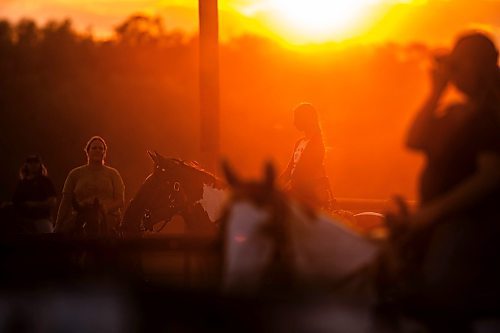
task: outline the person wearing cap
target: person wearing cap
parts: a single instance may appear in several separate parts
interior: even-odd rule
[[[26,224],[27,232],[44,233],[49,233],[53,232],[53,228],[52,211],[55,207],[57,202],[56,192],[52,182],[48,176],[48,172],[39,155],[29,155],[19,170],[19,180],[14,192],[12,201],[17,212],[22,219]]]
[[[99,211],[103,214],[108,231],[116,230],[120,222],[122,210],[124,206],[124,194],[125,188],[124,183],[120,174],[116,169],[106,165],[105,160],[107,149],[107,145],[103,138],[99,136],[94,136],[89,139],[84,150],[87,157],[87,164],[73,169],[69,173],[63,186],[62,197],[57,216],[56,225],[56,232],[70,232],[75,229],[75,218],[78,213],[75,209],[74,201],[81,207],[93,206],[97,201],[99,207]]]
[[[438,58],[431,74],[432,89],[429,96],[410,127],[406,143],[408,148],[424,154],[426,163],[420,177],[419,197],[419,208],[412,214],[402,207],[404,214],[388,216],[388,222],[407,228],[417,256],[412,258],[418,274],[412,277],[418,282],[419,298],[422,304],[430,304],[460,311],[472,312],[495,308],[500,310],[500,290],[498,283],[500,276],[498,265],[500,257],[500,215],[498,208],[500,201],[500,74],[498,66],[498,50],[490,37],[482,32],[473,31],[460,35],[449,55]],[[466,98],[463,102],[441,107],[444,92],[451,84]]]
[[[316,208],[321,208],[329,211],[333,205],[333,197],[331,193],[329,181],[326,175],[324,164],[325,148],[319,123],[317,112],[314,106],[309,103],[301,103],[293,109],[294,117],[294,124],[297,129],[304,133],[304,137],[298,140],[295,145],[292,156],[285,171],[280,175],[280,180],[284,186],[285,190],[298,199]]]

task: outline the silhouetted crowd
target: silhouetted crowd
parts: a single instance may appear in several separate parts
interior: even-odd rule
[[[57,202],[57,193],[48,175],[47,169],[39,155],[29,155],[21,167],[19,173],[19,180],[14,193],[12,203],[4,204],[3,209],[14,211],[9,216],[13,221],[2,221],[6,223],[17,224],[15,229],[18,234],[62,232],[75,235],[81,233],[89,219],[81,220],[86,214],[95,214],[93,220],[99,221],[99,230],[93,230],[94,235],[110,235],[118,230],[122,211],[124,207],[124,184],[119,172],[115,169],[104,164],[107,148],[106,143],[102,137],[94,136],[88,142],[84,149],[87,156],[87,163],[70,171],[64,185],[55,223],[53,218]]]

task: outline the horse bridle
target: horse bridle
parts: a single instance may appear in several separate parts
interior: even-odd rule
[[[151,218],[152,208],[145,208],[143,213],[142,220],[142,227],[143,231],[153,231],[160,232],[170,221],[172,216],[176,213],[182,210],[182,206],[177,205],[179,195],[181,187],[181,183],[178,181],[165,181],[166,185],[171,186],[171,191],[169,191],[167,202],[168,208],[172,208],[173,212],[176,207],[177,209],[175,212],[169,219],[164,221],[160,228],[155,230],[153,227],[154,224],[152,223]]]

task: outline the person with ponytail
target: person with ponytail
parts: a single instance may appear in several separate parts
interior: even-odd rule
[[[305,134],[304,136],[296,142],[292,156],[285,171],[281,175],[280,179],[286,191],[299,200],[306,203],[315,208],[319,208],[329,210],[333,209],[333,198],[330,187],[329,181],[326,175],[324,163],[325,153],[325,148],[316,109],[311,103],[301,103],[293,109],[294,117],[294,124],[297,129]]]

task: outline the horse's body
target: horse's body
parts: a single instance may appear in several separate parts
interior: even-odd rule
[[[129,233],[139,233],[143,231],[153,231],[155,226],[162,222],[167,223],[176,215],[180,215],[184,220],[187,232],[192,234],[215,235],[222,208],[226,195],[225,186],[218,178],[199,167],[196,163],[183,161],[179,159],[164,157],[157,153],[149,153],[154,163],[154,171],[146,179],[134,197],[125,211],[121,226],[122,231]]]
[[[224,257],[224,288],[230,292],[256,293],[269,283],[286,285],[290,284],[295,288],[315,288],[322,286],[328,288],[342,284],[373,261],[378,253],[378,247],[370,241],[363,238],[345,227],[342,223],[322,214],[317,213],[291,200],[273,186],[273,176],[269,173],[264,183],[241,183],[226,169],[229,183],[233,186],[234,194],[223,221]],[[277,289],[275,284],[271,289]]]

